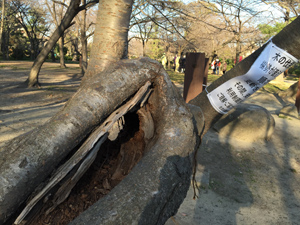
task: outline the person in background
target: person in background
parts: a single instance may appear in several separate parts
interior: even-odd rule
[[[185,60],[186,62],[185,56],[182,52],[181,55],[179,62],[180,66],[179,64],[179,72],[183,73],[185,68]]]
[[[224,62],[222,66],[222,70],[223,74],[224,75],[227,69],[227,64],[225,60],[224,61]]]
[[[179,70],[180,62],[179,64],[180,57],[177,56],[175,63],[176,67],[175,65],[175,72],[179,72]]]
[[[219,59],[217,57],[215,67],[215,74],[219,75],[219,70],[221,63]]]
[[[215,65],[216,61],[214,59],[211,64],[211,69],[213,70],[213,74],[215,74]]]
[[[174,58],[174,71],[176,71],[176,60],[178,56],[177,57],[177,53]]]
[[[165,70],[166,68],[167,62],[167,58],[165,54],[165,52],[162,57],[162,64],[164,68]]]

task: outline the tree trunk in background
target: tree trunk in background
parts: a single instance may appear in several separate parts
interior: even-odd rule
[[[64,57],[64,35],[63,33],[59,40],[59,45],[60,61],[60,67],[62,68],[66,68]]]
[[[79,31],[78,31],[76,36],[73,37],[71,41],[71,47],[72,61],[79,61],[80,56],[79,55],[78,48],[78,44],[79,40],[78,42]]]
[[[51,36],[45,47],[42,50],[38,56],[35,60],[32,67],[28,78],[26,82],[28,83],[28,87],[39,87],[38,76],[41,68],[44,62],[52,48],[54,47],[58,40],[63,34],[65,30],[70,24],[79,11],[79,6],[81,2],[81,0],[72,0],[60,25],[54,32]]]
[[[132,8],[133,0],[105,0],[103,1],[99,1],[97,23],[95,29],[94,39],[88,68],[86,73],[84,79],[87,79],[92,76],[102,71],[110,64],[116,62],[121,59],[127,57],[128,47],[128,30]]]
[[[9,36],[10,30],[10,29],[8,26],[5,30],[5,32],[3,32],[2,37],[3,38],[2,41],[3,44],[2,45],[3,49],[2,47],[3,53],[3,59],[8,60],[9,58],[9,48],[8,50],[10,35]]]
[[[4,27],[4,23],[5,9],[5,0],[2,0],[2,11],[1,15],[2,13],[1,18],[0,33],[0,53],[2,53],[2,36]]]
[[[84,10],[81,12],[82,16],[81,20],[80,37],[82,47],[81,60],[81,71],[83,75],[86,72],[88,64],[87,48],[87,44],[86,27],[86,10]],[[82,0],[82,4],[86,4],[86,0]]]

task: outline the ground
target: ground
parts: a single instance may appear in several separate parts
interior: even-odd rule
[[[197,155],[197,167],[196,180],[200,188],[196,193],[199,198],[193,199],[194,193],[192,185],[178,213],[167,221],[167,225],[178,224],[182,225],[205,224],[217,225],[232,224],[246,225],[255,224],[278,224],[282,225],[293,224],[300,224],[300,171],[299,128],[300,122],[298,118],[278,118],[278,110],[283,106],[271,93],[257,92],[247,100],[247,103],[261,105],[271,112],[276,122],[275,132],[270,141],[260,140],[255,143],[244,142],[232,139],[219,137],[217,133],[211,130],[205,135]],[[58,63],[45,63],[40,74],[41,89],[28,89],[21,85],[26,79],[31,65],[31,62],[8,62],[0,61],[0,147],[7,141],[32,129],[42,124],[58,111],[79,87],[81,78],[80,71],[77,64],[67,64],[68,69],[61,69]],[[48,216],[42,217],[29,224],[67,224],[79,211],[88,207],[94,201],[108,192],[115,184],[108,182],[111,165],[97,163],[90,171],[99,171],[92,176],[102,178],[97,180],[87,179],[83,182],[81,187],[76,188],[73,195],[53,213]],[[106,154],[101,156],[98,162],[110,156]],[[95,196],[90,195],[92,188]]]

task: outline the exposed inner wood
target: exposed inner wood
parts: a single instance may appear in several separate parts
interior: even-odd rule
[[[102,143],[106,140],[109,133],[112,127],[128,112],[138,105],[138,104],[143,105],[149,96],[151,83],[149,81],[143,86],[142,86],[132,99],[115,111],[91,134],[83,144],[69,160],[61,166],[49,181],[47,185],[34,197],[32,198],[18,217],[15,221],[15,224],[20,224],[22,221],[39,201],[47,195],[49,191],[53,188],[60,182],[74,169],[76,169],[73,175],[64,180],[64,184],[59,188],[55,195],[53,205],[47,212],[49,213],[54,208],[68,197],[72,189],[81,177],[94,161]],[[134,166],[133,164],[126,169],[129,170]],[[138,153],[137,158],[142,157]],[[129,147],[125,146],[123,151]],[[137,134],[137,138],[139,138]]]

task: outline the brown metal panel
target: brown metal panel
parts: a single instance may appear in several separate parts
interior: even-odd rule
[[[186,102],[188,102],[202,92],[204,83],[206,85],[207,81],[208,67],[209,67],[208,62],[208,58],[205,58],[205,54],[203,53],[187,53],[186,60],[185,74],[184,81],[184,91],[183,96]]]

